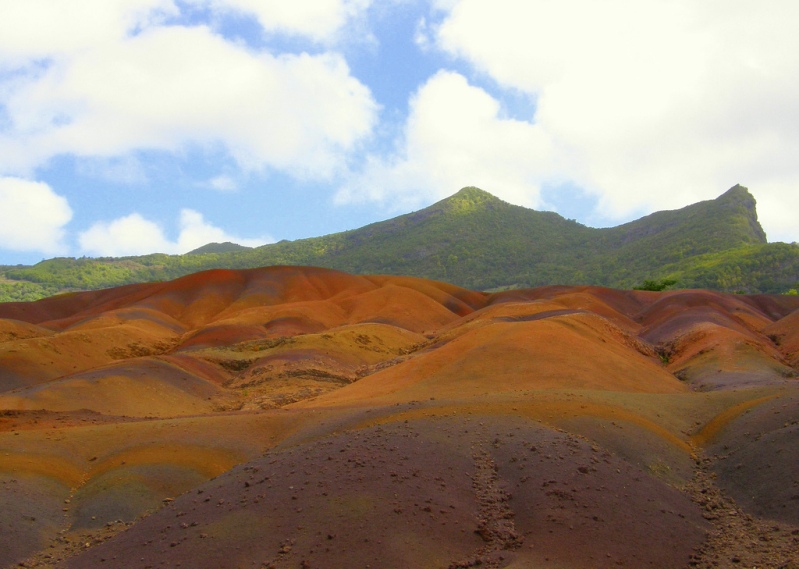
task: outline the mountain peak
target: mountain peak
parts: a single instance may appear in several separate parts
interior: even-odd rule
[[[749,192],[748,188],[739,184],[736,184],[720,196],[713,201],[723,205],[741,206],[750,211],[756,216],[756,201],[753,195]]]
[[[438,205],[444,206],[448,211],[456,213],[466,213],[480,209],[489,204],[500,204],[504,202],[492,194],[474,186],[469,186],[463,188],[453,195],[441,201]]]
[[[212,242],[188,252],[187,255],[216,254],[222,254],[247,250],[252,248],[230,242],[219,243],[217,242]]]
[[[747,223],[754,242],[767,243],[766,235],[759,222],[756,207],[756,200],[746,187],[739,184],[737,184],[713,201],[720,207],[727,210],[734,210],[745,219]]]
[[[449,199],[467,200],[478,201],[494,200],[498,199],[490,193],[475,186],[468,186],[461,189],[450,197]]]
[[[723,199],[738,198],[736,199],[747,198],[754,199],[748,188],[740,184],[737,184],[728,190],[717,199],[721,200]]]

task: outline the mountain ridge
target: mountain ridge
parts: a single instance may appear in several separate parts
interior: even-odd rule
[[[224,253],[248,250],[253,248],[228,241],[223,243],[216,242],[212,242],[190,251],[185,254],[188,255],[192,255],[214,253]]]
[[[205,245],[185,255],[156,254],[121,258],[82,259],[56,258],[28,267],[0,268],[0,300],[29,300],[64,291],[95,289],[134,283],[171,279],[205,269],[290,265],[320,266],[358,274],[386,274],[414,276],[449,282],[467,288],[489,290],[560,284],[583,284],[630,288],[650,279],[676,280],[680,288],[705,288],[730,292],[785,292],[799,284],[799,245],[769,244],[758,220],[755,199],[745,186],[735,185],[717,198],[677,209],[657,212],[612,228],[592,228],[556,214],[510,204],[479,188],[468,187],[423,209],[340,233],[248,248],[230,243]]]

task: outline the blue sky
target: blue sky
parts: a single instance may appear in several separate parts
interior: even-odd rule
[[[0,0],[0,264],[32,263],[55,256],[95,256],[185,252],[211,241],[234,241],[248,245],[314,236],[354,228],[426,206],[473,184],[511,203],[554,211],[592,226],[612,226],[660,209],[672,209],[716,197],[738,182],[749,187],[757,200],[760,219],[771,241],[799,241],[799,36],[795,33],[799,4],[790,0],[717,2],[634,0],[381,0]]]

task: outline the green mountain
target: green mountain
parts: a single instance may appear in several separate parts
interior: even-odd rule
[[[209,244],[183,256],[158,254],[135,257],[90,259],[56,258],[28,267],[0,267],[0,300],[27,300],[67,290],[94,289],[145,281],[164,280],[211,268],[245,268],[280,264],[321,266],[359,274],[402,274],[441,280],[474,289],[538,286],[552,284],[594,284],[629,289],[646,281],[675,280],[679,288],[705,288],[728,291],[779,293],[796,287],[799,282],[799,245],[768,242],[757,218],[755,200],[746,188],[737,185],[716,199],[702,202],[678,210],[658,212],[614,228],[590,228],[551,212],[541,212],[511,205],[478,188],[464,188],[456,194],[425,209],[346,232],[249,248],[228,244]]]
[[[188,255],[193,255],[215,253],[223,253],[238,252],[251,249],[252,248],[229,242],[225,242],[223,243],[210,243],[186,253]]]

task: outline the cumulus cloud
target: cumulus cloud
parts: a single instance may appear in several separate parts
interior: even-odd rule
[[[79,235],[79,244],[82,251],[86,254],[96,256],[121,256],[136,255],[157,252],[169,253],[173,244],[168,242],[161,227],[154,222],[147,220],[136,212],[127,216],[108,222],[98,222]]]
[[[40,252],[48,254],[64,253],[65,247],[63,242],[65,225],[72,219],[72,211],[66,198],[57,194],[45,183],[10,177],[0,177],[0,248],[15,251]]]
[[[0,55],[8,62],[16,61],[16,68],[0,75],[0,172],[28,172],[62,154],[103,158],[121,156],[140,150],[180,152],[187,148],[223,149],[244,169],[274,168],[304,178],[325,179],[337,172],[358,141],[369,135],[376,120],[377,106],[369,90],[352,75],[343,57],[333,52],[282,54],[258,51],[226,39],[207,26],[162,25],[164,18],[180,13],[175,4],[164,0],[124,0],[94,1],[69,13],[59,0],[33,0],[23,3],[5,1],[0,32]],[[299,3],[326,20],[353,7],[352,2]],[[299,16],[289,8],[276,19],[278,27],[303,31],[291,18]],[[277,2],[264,2],[261,8],[279,10]],[[96,4],[99,17],[89,9]],[[42,17],[42,30],[34,25]],[[243,0],[233,5],[250,5]]]
[[[435,44],[448,53],[464,60],[505,88],[526,93],[538,101],[534,123],[551,139],[559,174],[597,195],[604,214],[619,217],[641,210],[678,207],[700,199],[712,198],[737,182],[749,186],[758,199],[761,218],[772,239],[787,235],[795,222],[783,213],[799,209],[799,101],[799,38],[794,29],[799,17],[799,4],[786,0],[763,3],[747,0],[724,4],[691,1],[619,0],[598,3],[591,0],[565,0],[554,3],[542,0],[462,0],[441,6],[446,15],[433,33]]]
[[[200,213],[190,209],[183,209],[180,214],[180,233],[175,244],[177,252],[187,252],[212,242],[222,243],[230,241],[245,246],[255,247],[275,241],[272,237],[246,238],[231,235],[219,228],[205,221],[204,217]]]
[[[185,209],[180,212],[179,233],[176,240],[170,240],[160,225],[135,213],[107,222],[97,222],[79,235],[78,241],[83,254],[94,256],[129,256],[146,254],[157,252],[172,254],[183,254],[212,242],[234,242],[241,245],[254,247],[275,241],[269,237],[264,237],[253,239],[234,236],[206,221],[201,213],[190,209]]]
[[[28,0],[21,2],[14,0],[0,0],[0,13],[4,14],[0,22],[0,68],[35,66],[42,59],[67,57],[121,40],[130,32],[161,22],[168,17],[180,13],[172,0],[81,0],[80,5],[54,0]]]
[[[551,169],[551,147],[546,135],[540,127],[527,122],[503,117],[500,104],[482,89],[470,85],[463,76],[455,72],[441,71],[425,83],[412,98],[408,120],[396,152],[387,157],[372,156],[359,174],[351,178],[338,194],[338,201],[390,200],[401,208],[415,205],[432,194],[438,197],[446,197],[462,186],[476,185],[490,190],[503,199],[531,206],[539,205],[540,182]]]
[[[284,0],[210,0],[210,4],[216,9],[222,11],[234,10],[254,14],[263,29],[270,32],[277,31],[303,35],[318,41],[326,41],[335,36],[348,21],[363,13],[371,5],[371,0],[305,0],[301,2],[288,2]]]

